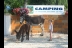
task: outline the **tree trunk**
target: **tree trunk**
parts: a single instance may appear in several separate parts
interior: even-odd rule
[[[25,9],[27,5],[27,1],[29,0],[25,0],[24,3],[24,7]]]
[[[56,0],[56,5],[58,5],[58,0]]]

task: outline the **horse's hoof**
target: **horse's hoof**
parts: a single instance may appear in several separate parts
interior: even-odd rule
[[[20,41],[23,42],[23,40]]]
[[[20,43],[20,41],[16,41],[16,43]]]
[[[43,36],[43,34],[40,34],[40,36]]]
[[[25,39],[28,40],[30,39]]]
[[[23,42],[23,40],[20,41]]]
[[[29,40],[28,38],[27,40]]]

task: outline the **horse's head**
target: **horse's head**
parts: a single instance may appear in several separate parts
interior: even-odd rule
[[[19,40],[21,36],[20,32],[17,32],[15,29],[16,35],[16,39]]]
[[[22,24],[25,19],[26,13],[27,12],[23,9],[20,9],[20,15],[21,13],[20,18],[20,23]]]
[[[22,24],[25,19],[25,16],[20,16],[20,24]]]
[[[16,39],[18,39],[19,41],[20,37],[20,33],[18,31],[16,34]]]

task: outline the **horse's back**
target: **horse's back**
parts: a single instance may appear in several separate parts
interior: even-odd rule
[[[37,17],[32,17],[31,20],[33,24],[37,24],[44,23],[44,18],[43,18],[40,16],[35,16]]]

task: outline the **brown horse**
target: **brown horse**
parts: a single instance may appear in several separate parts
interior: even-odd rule
[[[21,42],[23,42],[24,38],[22,38],[26,36],[26,40],[29,40],[29,36],[30,26],[28,23],[23,23],[19,30],[20,31],[16,31],[15,29],[16,34],[16,38],[18,41],[21,37]],[[25,34],[27,35],[24,35]]]

